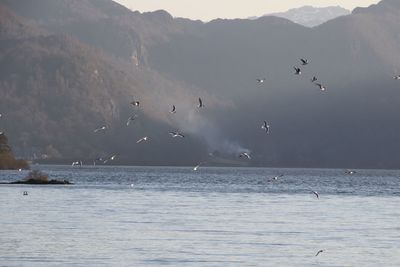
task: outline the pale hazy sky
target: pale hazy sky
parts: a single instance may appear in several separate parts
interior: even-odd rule
[[[300,7],[306,5],[311,5],[316,7],[335,6],[339,5],[343,7],[351,10],[358,6],[367,6],[379,2],[379,0],[114,0],[133,10],[137,10],[143,12],[163,9],[167,11],[175,17],[182,17],[207,21],[217,18],[245,18],[253,16],[258,16],[270,13],[286,11],[291,8]]]

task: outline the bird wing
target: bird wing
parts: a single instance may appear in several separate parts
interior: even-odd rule
[[[199,100],[199,107],[202,107],[203,106],[202,99],[201,98],[197,99]]]

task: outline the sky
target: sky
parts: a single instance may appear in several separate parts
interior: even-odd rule
[[[188,18],[198,20],[209,21],[218,18],[246,18],[254,16],[260,16],[266,14],[285,11],[291,8],[300,7],[306,5],[311,5],[316,7],[337,6],[341,6],[347,9],[351,10],[357,7],[364,7],[379,2],[379,0],[114,0],[133,10],[137,10],[141,12],[153,11],[163,9],[169,12],[172,16]]]

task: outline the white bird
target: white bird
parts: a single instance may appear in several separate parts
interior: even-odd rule
[[[147,137],[144,137],[138,140],[136,143],[140,143],[144,141],[146,141],[150,138],[146,136]]]
[[[139,116],[135,114],[129,117],[127,122],[126,124],[128,127],[130,123],[135,120],[135,119]]]
[[[268,135],[270,130],[270,125],[265,121],[264,121],[263,125],[260,127],[265,130]]]
[[[273,176],[271,180],[275,181],[284,176],[282,173],[281,175],[279,175],[274,177]]]
[[[204,164],[204,162],[199,163],[197,166],[196,165],[193,169],[193,171],[197,171],[200,166]]]
[[[186,137],[182,134],[178,132],[169,132],[170,135],[174,138],[179,137],[183,138]]]
[[[311,82],[316,82],[317,81],[317,77],[316,76],[312,76],[314,77],[311,79]]]
[[[295,75],[301,75],[301,69],[297,67],[293,67],[295,70]]]
[[[324,252],[324,250],[320,250],[316,253],[315,257],[317,257],[320,253]]]
[[[315,85],[319,87],[321,91],[326,91],[327,89],[325,86],[319,83],[315,83]]]
[[[398,80],[400,80],[400,75],[396,75],[398,76],[394,76],[393,79]]]
[[[173,107],[171,111],[169,112],[173,114],[176,113],[176,108],[174,104]]]
[[[132,101],[130,104],[135,107],[139,107],[140,103],[139,101]]]
[[[198,101],[199,101],[198,108],[203,108],[204,106],[201,98],[199,98]]]
[[[319,200],[319,196],[318,192],[314,191],[310,191],[316,196]]]
[[[352,170],[346,170],[345,173],[351,175],[356,174],[356,171]]]
[[[74,162],[70,165],[73,166],[80,166],[80,168],[83,164],[82,161],[78,161]]]
[[[95,133],[102,131],[105,131],[107,128],[107,126],[103,126],[94,130]]]
[[[109,161],[113,161],[117,156],[118,155],[113,155],[111,156],[102,162],[105,164]]]
[[[256,79],[257,83],[259,83],[260,84],[265,82],[266,78],[262,78],[260,79]]]
[[[300,59],[302,65],[304,66],[309,64],[309,63],[308,59]]]
[[[245,157],[248,159],[252,159],[251,158],[248,152],[244,152],[239,155],[240,158]]]

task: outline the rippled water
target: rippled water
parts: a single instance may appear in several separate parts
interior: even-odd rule
[[[38,166],[53,178],[73,180],[74,186],[63,186],[0,185],[0,266],[259,266],[400,266],[400,171],[386,171],[359,170],[356,175],[345,175],[343,170],[202,168],[196,173],[190,168],[111,167],[95,167],[73,168],[66,166]],[[11,181],[21,179],[26,172],[2,171],[0,175],[0,181]],[[314,189],[320,193],[319,201],[309,191]],[[279,174],[285,175],[276,181],[268,179]],[[316,258],[316,252],[321,249],[325,251]],[[28,191],[29,196],[23,196],[23,191]]]

